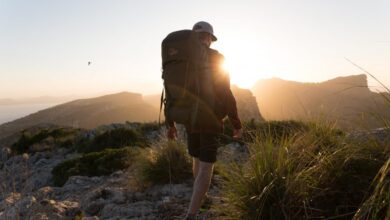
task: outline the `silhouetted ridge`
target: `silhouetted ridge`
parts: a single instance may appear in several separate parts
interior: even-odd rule
[[[376,119],[376,116],[390,116],[383,99],[380,94],[370,91],[368,87],[367,76],[362,74],[343,77],[339,77],[320,83],[303,83],[283,80],[278,78],[259,80],[252,89],[254,95],[256,96],[260,111],[263,116],[266,120],[285,120],[294,119],[311,120],[320,118],[332,121],[336,121],[339,126],[347,128],[353,128],[357,125],[372,128],[378,127],[384,125],[380,121]]]
[[[355,75],[343,77],[338,77],[321,83],[318,85],[324,88],[333,90],[337,92],[337,91],[342,92],[354,93],[357,95],[365,95],[370,94],[370,89],[369,91],[368,85],[367,76],[363,74],[359,75]]]
[[[45,123],[74,127],[87,128],[93,128],[101,125],[113,123],[123,123],[127,121],[132,122],[141,122],[154,121],[158,119],[158,109],[144,101],[141,94],[126,92],[120,92],[122,93],[111,94],[93,98],[84,99],[80,99],[69,102],[36,112],[25,117],[0,125],[0,139],[20,130],[35,125]]]

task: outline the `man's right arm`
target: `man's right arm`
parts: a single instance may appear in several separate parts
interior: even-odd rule
[[[166,119],[166,123],[164,124],[166,124],[167,132],[167,136],[169,140],[173,140],[177,138],[177,131],[174,121],[170,120],[171,119]]]

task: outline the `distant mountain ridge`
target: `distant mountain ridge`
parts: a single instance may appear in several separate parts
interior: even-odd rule
[[[354,127],[358,124],[372,128],[383,126],[380,121],[375,119],[376,116],[382,116],[389,117],[389,108],[386,104],[381,94],[373,92],[369,90],[366,75],[351,75],[353,76],[340,77],[319,83],[303,83],[283,80],[276,78],[258,81],[252,89],[255,96],[261,112],[265,119],[270,120],[302,119],[304,120],[322,117],[328,120],[336,121],[339,126],[346,128],[350,128]]]
[[[64,126],[85,128],[90,129],[101,125],[115,123],[122,123],[126,121],[133,122],[142,122],[157,121],[159,116],[160,100],[160,95],[155,95],[143,96],[137,93],[122,92],[120,93],[107,95],[94,98],[80,99],[69,102],[36,112],[25,117],[0,125],[0,139],[1,139],[23,129],[41,124],[48,124]],[[236,98],[237,102],[239,116],[243,120],[249,120],[253,119],[261,122],[263,119],[257,106],[256,99],[252,94],[250,90],[238,88],[232,85],[232,90]]]
[[[235,85],[231,85],[231,90],[236,100],[238,112],[240,119],[244,121],[251,120],[253,119],[259,121],[264,121],[264,118],[262,117],[256,101],[256,98],[249,89],[244,89],[239,87]],[[147,95],[149,96],[144,96],[144,100],[153,106],[159,109],[160,107],[160,103],[161,95]]]
[[[309,120],[321,117],[337,122],[340,127],[347,128],[352,128],[359,124],[370,128],[383,127],[377,116],[390,118],[390,108],[384,101],[382,95],[390,95],[386,93],[379,94],[368,90],[366,75],[353,75],[355,76],[340,77],[319,83],[303,83],[283,80],[276,78],[258,81],[251,90],[240,88],[232,85],[232,91],[236,99],[239,116],[244,121],[254,119],[259,121],[266,120],[275,120],[298,119]],[[90,129],[105,124],[129,122],[145,122],[158,120],[160,100],[160,95],[143,96],[137,93],[123,92],[119,93],[101,96],[95,98],[79,99],[42,110],[19,119],[0,125],[0,139],[26,128],[40,124],[51,124],[63,126],[77,127]]]
[[[41,97],[22,98],[17,99],[5,98],[0,98],[0,106],[5,105],[12,105],[29,104],[33,104],[52,103],[61,103],[76,99],[75,98],[75,96],[65,96],[61,97],[47,96],[39,96]]]
[[[39,124],[52,124],[75,127],[88,128],[93,128],[101,125],[113,123],[122,123],[126,121],[137,122],[145,122],[157,120],[158,116],[158,110],[154,107],[144,101],[141,94],[125,92],[108,95],[87,99],[80,99],[62,104],[46,109],[37,112],[16,120],[0,125],[0,139],[22,129]]]

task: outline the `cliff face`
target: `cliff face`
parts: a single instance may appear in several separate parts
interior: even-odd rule
[[[372,128],[383,126],[380,121],[375,119],[375,115],[385,116],[389,115],[388,108],[386,108],[384,101],[380,94],[369,91],[367,84],[367,77],[364,75],[354,75],[356,76],[340,77],[320,83],[302,83],[277,79],[271,79],[258,81],[252,90],[257,99],[259,107],[265,119],[270,120],[301,119],[305,120],[314,119],[323,119],[332,121],[336,121],[339,126],[346,128],[352,128],[357,125],[360,125]]]
[[[242,121],[254,120],[259,121],[264,121],[263,117],[262,117],[257,104],[256,97],[254,96],[253,95],[251,91],[247,89],[242,89],[236,86],[232,86],[231,88],[232,92],[236,99],[238,111],[239,116]]]
[[[317,84],[319,88],[330,91],[337,92],[338,91],[344,95],[360,96],[364,96],[366,97],[371,95],[371,92],[368,87],[367,76],[363,74],[361,75],[354,75],[343,77],[338,77],[321,83]]]

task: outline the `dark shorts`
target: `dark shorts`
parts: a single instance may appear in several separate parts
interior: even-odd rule
[[[191,156],[197,158],[201,161],[211,163],[217,162],[216,161],[217,150],[220,144],[219,135],[218,133],[189,133],[187,138],[188,144],[188,151]]]

